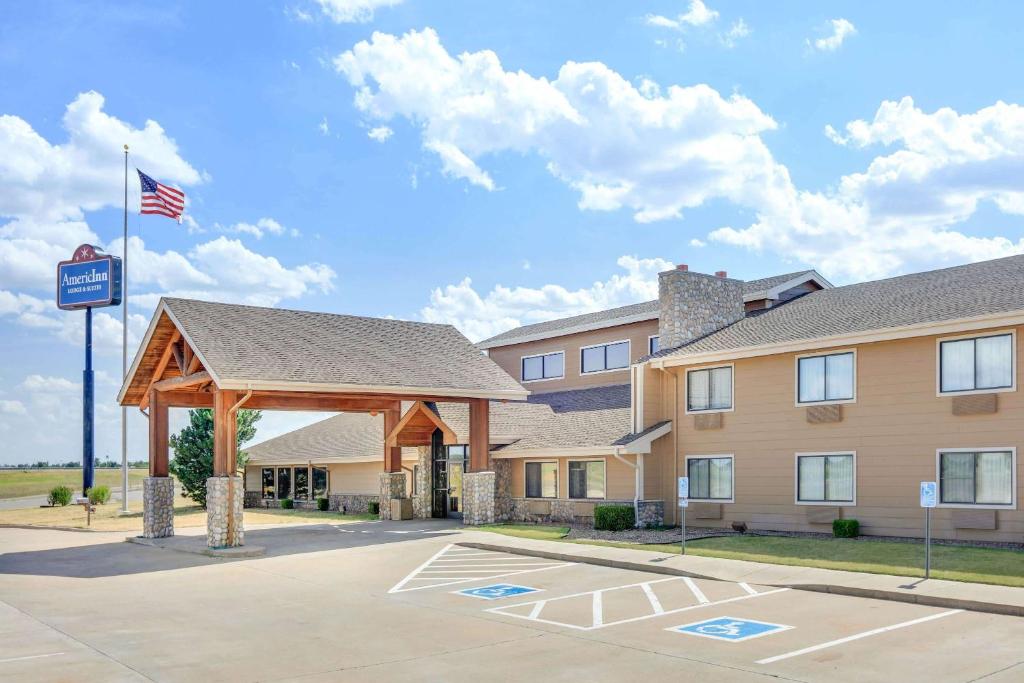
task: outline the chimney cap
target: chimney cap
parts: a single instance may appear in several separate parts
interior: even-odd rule
[[[721,278],[726,278],[727,276],[727,272],[723,270],[719,270],[721,271],[716,271],[715,276]]]
[[[678,264],[676,267],[677,270],[682,271],[688,271],[688,265],[686,264]]]

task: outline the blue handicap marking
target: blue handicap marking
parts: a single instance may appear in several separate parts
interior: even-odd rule
[[[473,597],[489,600],[493,600],[522,595],[539,591],[540,589],[517,585],[500,583],[482,587],[465,589],[453,592],[458,594]]]
[[[793,627],[784,625],[730,617],[720,617],[674,627],[665,630],[732,642],[739,642],[791,629]]]

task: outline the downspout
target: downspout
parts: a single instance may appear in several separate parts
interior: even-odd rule
[[[637,529],[641,526],[640,522],[639,505],[640,475],[640,469],[638,465],[630,462],[621,456],[621,446],[616,446],[613,452],[613,456],[618,460],[633,469],[635,477],[634,490],[634,504],[635,526]],[[640,455],[636,455],[638,460]]]

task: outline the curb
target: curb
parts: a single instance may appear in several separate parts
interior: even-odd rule
[[[868,589],[842,585],[822,584],[783,583],[779,584],[758,584],[772,587],[890,601],[1018,617],[1024,617],[1024,605],[1005,604],[929,595],[919,595],[879,589]],[[693,572],[662,565],[652,565],[644,563],[582,556],[565,553],[528,549],[512,546],[474,542],[457,542],[456,546],[520,555],[658,574],[718,581],[734,582],[732,580]]]
[[[61,526],[34,525],[28,524],[0,523],[0,528],[39,530],[47,530],[92,533],[96,533],[98,530],[90,528],[85,528]]]
[[[168,543],[162,539],[153,539],[131,536],[125,538],[125,542],[143,546],[156,548],[186,554],[197,555],[221,559],[244,559],[262,557],[266,555],[266,548],[259,546],[242,546],[231,548],[190,547],[181,545],[177,546]]]

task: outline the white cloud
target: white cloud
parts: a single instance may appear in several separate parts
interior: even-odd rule
[[[734,47],[739,40],[750,35],[751,30],[742,17],[734,22],[728,31],[720,36],[720,40],[724,46],[730,49]]]
[[[382,143],[389,139],[393,134],[393,130],[387,126],[379,126],[370,129],[368,132],[368,137],[378,142]]]
[[[300,235],[299,231],[295,229],[287,229],[277,221],[271,218],[264,217],[257,220],[255,223],[240,222],[223,229],[224,232],[235,234],[248,234],[260,240],[267,234],[278,236],[287,234],[295,238]]]
[[[856,28],[851,22],[844,18],[840,18],[829,21],[832,33],[827,36],[813,40],[808,39],[808,45],[819,51],[831,52],[837,50],[849,36],[856,34]]]
[[[318,130],[322,135],[326,136],[330,136],[330,128],[328,120],[325,115],[318,125]]]
[[[689,246],[696,248],[702,248],[707,246],[707,243],[700,239],[696,238],[692,238],[689,242]]]
[[[323,15],[336,23],[366,23],[373,20],[375,11],[381,8],[392,7],[402,4],[403,0],[317,0]]]
[[[614,274],[606,280],[593,283],[590,287],[570,290],[558,285],[548,285],[538,288],[495,286],[489,293],[481,294],[472,285],[471,279],[467,277],[458,283],[434,289],[430,297],[430,305],[421,310],[421,317],[427,321],[453,324],[472,340],[479,340],[520,325],[595,311],[658,298],[657,273],[673,268],[672,262],[657,258],[642,259],[629,255],[618,258],[617,264],[625,272]]]
[[[709,8],[700,0],[691,0],[687,12],[679,14],[674,18],[659,15],[649,14],[645,19],[648,25],[665,28],[680,30],[687,26],[702,26],[714,22],[719,16],[718,12]]]
[[[27,411],[23,403],[18,400],[5,399],[0,401],[0,414],[17,415],[26,415]]]

